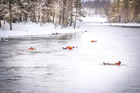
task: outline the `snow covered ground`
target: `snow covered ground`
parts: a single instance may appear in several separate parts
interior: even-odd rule
[[[55,26],[52,24],[44,24],[40,25],[42,24],[38,24],[30,22],[28,23],[13,23],[13,29],[11,32],[9,29],[9,24],[2,24],[2,28],[0,28],[0,37],[8,38],[9,37],[23,36],[32,35],[45,35],[55,33],[71,33],[79,31],[81,29],[73,29],[73,27],[64,28],[62,29],[59,25],[56,29]]]
[[[106,23],[107,21],[108,20],[104,17],[98,16],[100,15],[97,15],[93,16],[89,16],[81,18],[83,21],[82,23],[78,23],[77,27],[76,29],[72,29],[74,28],[72,27],[63,28],[62,30],[61,26],[57,26],[59,27],[55,28],[56,27],[52,24],[41,24],[43,25],[34,23],[31,22],[27,23],[21,22],[23,23],[13,23],[13,30],[11,31],[8,29],[10,28],[8,23],[4,24],[2,24],[2,28],[0,28],[0,41],[2,37],[3,38],[14,37],[20,36],[24,36],[39,35],[45,35],[55,33],[72,33],[77,32],[84,31],[84,29],[81,29],[78,27],[82,26],[83,23],[87,25],[106,25],[115,26],[130,27],[140,27],[140,24],[132,23],[125,24],[123,23]]]
[[[102,17],[98,15],[94,16],[92,16],[91,18],[91,16],[83,18],[82,19],[84,23],[85,21],[86,25],[108,25],[106,26],[110,25],[108,26],[114,26],[127,27],[131,27],[140,28],[140,22],[139,24],[137,23],[107,23],[107,19],[104,17]]]
[[[104,17],[99,16],[101,15],[93,15],[95,16],[90,16],[84,17],[82,18],[83,22],[88,22],[91,23],[89,22],[98,23],[102,23],[107,22],[107,19]]]
[[[85,24],[88,25],[101,25],[108,26],[112,26],[125,27],[136,28],[140,28],[140,24],[136,23],[102,23],[104,22],[97,23],[93,22],[89,22]]]

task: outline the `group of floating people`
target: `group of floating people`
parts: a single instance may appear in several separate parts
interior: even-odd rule
[[[121,65],[121,61],[119,61],[115,63],[109,63],[103,62],[103,65],[116,65],[120,66]],[[76,46],[77,47],[73,46],[68,46],[66,47],[62,47],[62,49],[72,50],[74,48],[79,48]],[[35,50],[35,48],[31,47],[30,46],[29,50]],[[97,42],[97,40],[93,40],[90,42]]]
[[[68,46],[66,47],[61,47],[64,49],[72,50],[74,48],[79,48],[76,46],[77,47],[72,46]],[[93,40],[90,42],[97,42],[97,40]]]
[[[103,65],[116,65],[120,66],[121,65],[121,61],[119,61],[115,63],[109,63],[103,62]],[[66,47],[62,47],[62,49],[72,50],[74,48],[79,48],[76,46],[77,47],[73,46],[68,46]],[[4,38],[0,38],[0,41],[7,42],[9,41]],[[31,50],[35,50],[37,48],[31,47],[27,49]],[[91,40],[92,43],[97,42],[97,40]],[[87,32],[86,30],[85,32]],[[58,34],[57,32],[56,34]]]

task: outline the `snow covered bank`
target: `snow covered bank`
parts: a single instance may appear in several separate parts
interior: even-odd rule
[[[90,16],[84,17],[82,18],[83,22],[88,22],[91,23],[89,22],[96,23],[102,23],[107,22],[107,19],[106,18],[99,15],[93,15],[95,16]]]
[[[139,24],[137,23],[107,23],[107,18],[105,17],[103,17],[99,15],[95,15],[93,16],[89,16],[82,18],[83,22],[87,23],[84,25],[102,25],[113,26],[126,27],[131,27],[134,28],[132,27],[136,28],[140,28],[140,22]]]
[[[80,28],[73,29],[73,27],[71,27],[63,28],[62,30],[61,26],[59,26],[55,28],[55,26],[54,25],[49,23],[50,24],[39,24],[28,22],[30,23],[13,23],[13,29],[11,32],[9,29],[9,24],[2,24],[2,28],[0,28],[0,40],[1,42],[1,38],[15,37],[20,36],[27,36],[34,35],[32,36],[36,35],[34,36],[41,35],[46,35],[54,33],[54,34],[57,33],[71,33],[84,31],[84,29],[78,29]],[[107,21],[108,20],[104,17],[97,15],[93,16],[89,16],[81,18],[83,21],[82,23],[78,23],[77,26],[78,27],[86,25],[101,25],[114,26],[127,27],[131,27],[140,28],[140,24],[134,23],[126,23],[128,24],[122,23],[106,23]]]
[[[127,27],[134,28],[132,27],[136,28],[140,28],[140,22],[139,24],[137,23],[110,23],[111,26],[118,26],[123,27]]]
[[[108,26],[112,26],[125,27],[136,28],[140,28],[140,24],[136,23],[88,23],[85,25],[101,25]]]
[[[11,32],[9,29],[9,24],[2,24],[2,28],[0,28],[0,38],[4,37],[2,38],[15,37],[20,36],[39,35],[45,35],[55,33],[72,33],[81,31],[83,30],[77,29],[79,28],[73,29],[73,27],[63,28],[63,29],[59,26],[55,28],[56,27],[52,24],[41,24],[43,25],[39,24],[33,23],[29,22],[31,23],[13,23],[13,29]]]

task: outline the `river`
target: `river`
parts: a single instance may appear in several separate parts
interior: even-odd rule
[[[140,93],[140,67],[139,63],[140,59],[140,28],[128,28],[122,27],[102,26],[98,26],[85,24],[85,25],[79,28],[84,29],[88,32],[66,33],[60,33],[57,35],[35,36],[32,36],[8,38],[8,42],[0,42],[0,93]],[[121,66],[111,66],[103,65],[103,61],[113,63],[119,61],[123,62]],[[61,49],[67,46],[73,46],[78,47],[71,50]],[[30,47],[34,47],[36,50],[29,50]],[[91,40],[97,40],[97,42],[91,42]]]

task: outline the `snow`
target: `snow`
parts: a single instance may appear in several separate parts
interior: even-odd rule
[[[125,27],[131,27],[134,28],[132,27],[136,28],[140,28],[140,24],[138,23],[104,23],[102,22],[98,23],[94,23],[90,22],[92,23],[88,23],[85,25],[101,25],[112,26]]]
[[[70,27],[64,28],[62,30],[61,26],[59,26],[55,27],[54,25],[50,23],[44,24],[28,22],[26,23],[23,22],[19,23],[13,23],[13,30],[11,31],[8,29],[10,28],[8,23],[4,24],[2,24],[2,28],[0,28],[0,38],[6,38],[11,37],[24,36],[37,35],[35,36],[40,35],[45,35],[55,33],[71,33],[83,31],[85,30],[78,28],[83,25],[81,24],[90,25],[103,25],[114,26],[129,27],[140,27],[140,24],[134,23],[126,23],[128,24],[122,23],[105,23],[107,22],[107,18],[103,17],[99,15],[95,15],[93,16],[89,16],[80,18],[83,20],[83,23],[77,23],[80,24],[76,29],[73,29],[73,27]]]
[[[140,29],[140,23],[110,23],[110,25],[115,26],[128,27],[139,27]]]
[[[93,15],[95,16],[90,16],[84,17],[81,19],[85,22],[87,22],[100,23],[107,22],[107,19],[106,18],[99,15]]]
[[[127,27],[133,27],[138,28],[136,27],[140,28],[140,23],[107,23],[107,18],[105,17],[103,17],[99,15],[93,15],[95,16],[91,16],[83,17],[82,19],[84,23],[85,21],[86,25],[101,25],[114,26]]]
[[[24,22],[20,23],[13,23],[13,30],[11,31],[10,32],[9,27],[10,29],[9,24],[5,24],[3,25],[2,23],[2,28],[0,28],[0,38],[5,38],[12,37],[23,36],[38,35],[45,35],[55,33],[72,33],[81,31],[79,28],[75,29],[72,28],[74,27],[63,28],[62,30],[61,26],[56,27],[52,24],[51,23],[49,24],[39,24],[30,22],[26,23],[22,23]]]
[[[140,28],[140,23],[107,23],[107,18],[105,17],[103,17],[99,15],[93,15],[95,16],[91,16],[83,17],[82,19],[84,23],[85,21],[86,25],[101,25],[114,26],[127,27],[131,27]]]

